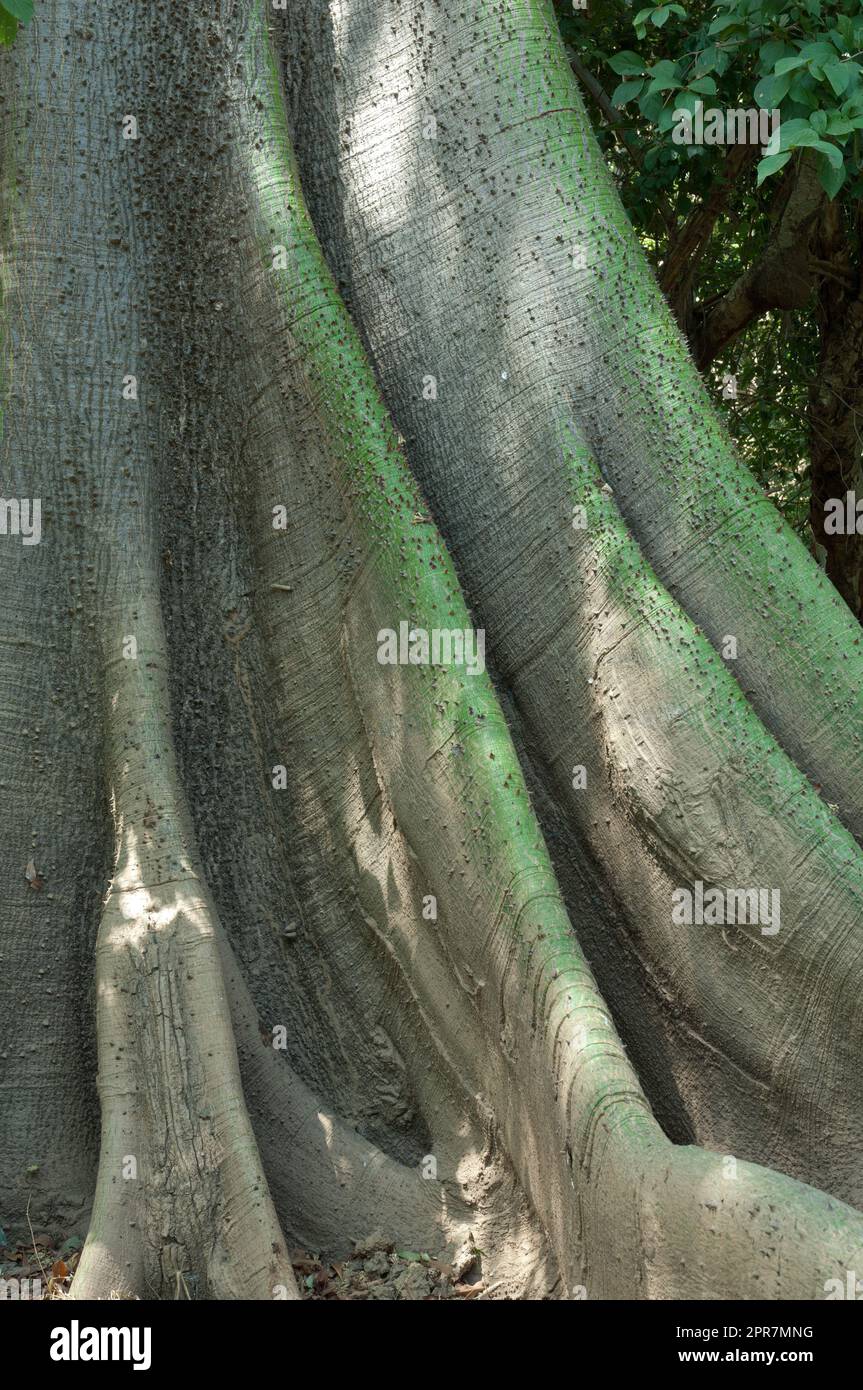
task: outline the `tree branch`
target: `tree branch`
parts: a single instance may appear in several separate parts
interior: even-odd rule
[[[700,327],[693,337],[693,350],[698,368],[704,370],[722,349],[766,310],[802,308],[807,303],[815,283],[809,255],[809,242],[826,197],[817,175],[815,160],[804,150],[775,231],[762,255],[704,315]]]
[[[730,148],[723,161],[720,175],[713,183],[706,197],[690,214],[669,247],[660,275],[660,285],[678,321],[685,330],[688,317],[686,307],[690,297],[694,274],[712,235],[716,222],[726,207],[733,188],[741,174],[754,157],[757,146],[738,145]]]

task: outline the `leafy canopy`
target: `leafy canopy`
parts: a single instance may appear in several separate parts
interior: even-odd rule
[[[620,79],[610,98],[615,108],[632,108],[662,136],[672,128],[674,110],[695,111],[697,101],[723,109],[756,108],[780,111],[781,131],[779,150],[762,158],[758,166],[758,183],[782,170],[796,148],[810,147],[817,152],[818,173],[826,192],[833,198],[847,182],[854,197],[863,192],[860,176],[860,133],[863,125],[863,10],[858,0],[693,0],[688,4],[660,4],[638,8],[621,0],[601,4],[588,0],[587,9],[560,0],[556,7],[564,38],[579,50],[592,72],[607,67]],[[664,165],[710,157],[703,145],[680,146],[665,140],[652,161]]]

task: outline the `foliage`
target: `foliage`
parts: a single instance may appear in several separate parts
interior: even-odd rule
[[[668,251],[668,214],[678,226],[708,197],[722,171],[726,151],[711,145],[675,143],[671,136],[675,110],[695,111],[696,101],[721,110],[755,108],[780,111],[779,151],[756,157],[731,189],[695,277],[695,303],[702,306],[724,294],[761,253],[772,230],[771,214],[780,171],[804,146],[816,150],[819,177],[828,195],[851,208],[863,191],[860,132],[863,127],[863,4],[856,0],[689,0],[684,4],[639,5],[636,0],[587,0],[587,8],[568,0],[554,0],[560,29],[571,54],[605,89],[618,119],[596,110],[599,138],[633,223],[657,269]],[[741,454],[794,526],[807,536],[808,486],[807,386],[817,365],[818,335],[813,312],[767,313],[717,358],[707,375]],[[736,378],[736,399],[722,398],[722,383],[729,373]]]
[[[610,70],[620,79],[610,97],[614,107],[635,109],[654,132],[647,172],[658,166],[660,185],[680,176],[679,164],[710,159],[710,146],[676,144],[655,139],[671,130],[674,110],[695,111],[696,103],[730,109],[757,107],[781,112],[781,133],[778,151],[761,159],[758,170],[759,182],[780,172],[796,148],[813,147],[818,153],[819,176],[831,197],[848,182],[855,197],[863,191],[860,175],[860,134],[863,124],[863,17],[859,0],[799,0],[695,0],[687,6],[668,4],[641,8],[616,0],[575,11],[563,0],[556,5],[565,39],[580,50],[592,71]]]
[[[0,44],[8,46],[13,42],[18,30],[19,24],[28,24],[32,18],[34,5],[34,0],[0,0]]]

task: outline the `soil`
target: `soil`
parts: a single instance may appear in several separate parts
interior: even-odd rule
[[[302,1297],[308,1299],[433,1301],[441,1299],[474,1299],[489,1295],[481,1276],[481,1252],[470,1246],[462,1247],[451,1263],[445,1263],[422,1252],[399,1249],[379,1232],[356,1243],[351,1256],[343,1261],[328,1262],[302,1251],[292,1251],[292,1263]]]
[[[473,1299],[492,1296],[494,1290],[486,1288],[481,1275],[481,1251],[467,1243],[448,1264],[424,1252],[401,1249],[379,1231],[355,1243],[353,1251],[342,1260],[329,1261],[302,1249],[292,1250],[291,1261],[302,1298],[311,1301],[338,1300],[433,1301],[443,1299]],[[59,1299],[67,1297],[83,1244],[78,1237],[63,1238],[60,1234],[35,1232],[27,1243],[7,1245],[0,1230],[0,1277],[9,1286],[14,1279],[19,1298]],[[194,1298],[194,1279],[181,1278],[176,1297]]]

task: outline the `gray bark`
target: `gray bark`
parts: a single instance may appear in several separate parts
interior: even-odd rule
[[[544,822],[574,921],[657,1111],[672,1136],[760,1159],[859,1204],[863,1111],[856,998],[863,862],[835,815],[858,829],[860,637],[832,590],[731,454],[602,165],[546,5],[464,6],[458,26],[445,23],[445,7],[353,2],[292,12],[285,43],[295,135],[309,201],[322,242],[363,333],[380,381],[489,642],[500,681],[513,693],[523,732],[522,751],[545,795]],[[779,888],[784,922],[776,939],[671,925],[673,889],[700,879],[709,884]],[[724,664],[701,636],[702,627],[720,648],[733,635],[738,657]],[[576,502],[592,512],[587,531],[569,528]],[[586,895],[583,882],[593,868],[606,883]],[[574,766],[587,768],[587,789],[571,786]],[[437,378],[437,400],[422,395],[429,374]],[[823,987],[832,1001],[828,1012],[813,1003]],[[830,707],[830,735],[817,711]]]
[[[863,1259],[863,1217],[834,1196],[854,1198],[856,998],[857,847],[754,717],[691,623],[652,577],[584,447],[596,421],[549,416],[540,363],[566,325],[529,241],[546,215],[544,120],[535,122],[522,175],[463,119],[426,168],[394,115],[386,63],[399,64],[404,89],[481,104],[498,87],[497,124],[512,121],[549,35],[509,29],[508,9],[425,57],[434,22],[410,7],[341,5],[335,30],[323,9],[269,16],[294,66],[286,86],[318,221],[408,442],[394,428],[306,217],[259,6],[44,3],[0,69],[4,116],[3,479],[9,494],[43,499],[42,544],[0,537],[4,580],[2,733],[9,753],[0,848],[3,1054],[0,1195],[9,1224],[89,1224],[74,1296],[173,1296],[181,1283],[212,1297],[296,1296],[286,1250],[292,1239],[336,1255],[375,1224],[432,1252],[474,1236],[505,1297],[823,1296],[824,1283]],[[769,859],[791,901],[785,936],[692,944],[668,932],[666,893],[677,874],[762,871]],[[422,476],[493,646],[498,687],[454,669],[378,665],[375,635],[385,626],[472,622],[455,570],[407,463]],[[584,957],[593,953],[656,1107],[654,1114]],[[569,920],[527,792],[543,810],[573,914]],[[424,413],[415,373],[440,375],[445,409]],[[583,806],[563,791],[576,750],[592,789]],[[738,1164],[685,1142],[740,1143]],[[578,498],[588,502],[592,527],[579,537],[569,523]],[[387,159],[363,154],[380,119]],[[783,795],[806,803],[773,830]],[[723,854],[715,848],[719,806],[729,817]],[[349,108],[358,145],[341,146]],[[597,266],[585,298],[607,291]],[[338,84],[351,56],[346,108]],[[630,935],[644,899],[643,939]]]

